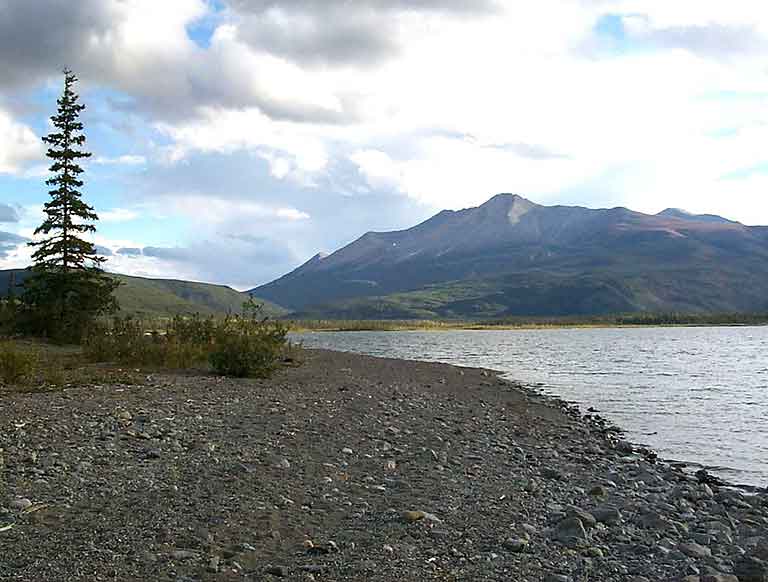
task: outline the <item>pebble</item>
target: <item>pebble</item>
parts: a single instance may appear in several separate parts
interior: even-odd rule
[[[199,554],[195,552],[186,550],[176,550],[171,553],[171,557],[175,560],[182,561],[189,560],[197,558]]]
[[[277,463],[276,464],[276,468],[283,469],[285,470],[290,469],[291,465],[290,461],[287,459],[282,459]]]
[[[288,577],[289,573],[288,568],[284,566],[279,565],[275,566],[269,566],[265,569],[265,573],[272,576],[281,578]]]
[[[505,540],[503,545],[506,549],[514,553],[520,553],[524,552],[528,549],[529,545],[528,540],[521,538],[512,538]]]
[[[19,512],[23,511],[29,508],[33,505],[32,501],[26,498],[17,498],[10,501],[9,506],[12,510]]]
[[[681,552],[687,556],[694,558],[703,558],[710,557],[712,554],[710,549],[699,544],[694,542],[681,544],[677,547]]]
[[[559,470],[551,467],[545,467],[541,472],[541,474],[544,478],[556,480],[562,480],[564,477],[563,473]]]
[[[622,520],[622,516],[621,512],[618,508],[611,506],[605,506],[603,507],[599,507],[593,510],[592,513],[597,522],[608,525],[614,525],[620,523]]]

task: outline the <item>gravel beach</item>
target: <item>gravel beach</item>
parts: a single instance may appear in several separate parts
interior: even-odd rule
[[[768,493],[750,494],[656,460],[651,451],[637,450],[606,422],[483,370],[312,350],[301,367],[285,369],[268,381],[222,379],[210,376],[152,374],[139,386],[105,385],[36,394],[0,394],[0,581],[226,581],[230,580],[405,581],[442,580],[451,581],[560,582],[603,581],[768,582]]]

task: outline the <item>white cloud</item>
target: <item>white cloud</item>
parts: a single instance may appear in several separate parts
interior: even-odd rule
[[[727,3],[717,0],[676,0],[672,3],[668,0],[619,0],[610,6],[611,12],[646,16],[652,27],[658,29],[665,28],[698,26],[703,27],[714,25],[755,27],[768,32],[768,12],[762,0],[731,0]]]
[[[94,158],[92,163],[99,165],[122,165],[127,166],[146,165],[147,161],[146,156],[134,155],[123,155],[115,157],[105,157],[101,156]]]
[[[363,175],[370,188],[386,190],[399,190],[403,177],[403,172],[399,165],[386,153],[378,150],[361,150],[350,155],[350,158],[358,167],[359,172]]]
[[[303,221],[311,218],[309,214],[293,207],[271,206],[248,200],[225,200],[211,195],[194,193],[170,194],[163,197],[162,202],[153,207],[163,215],[170,209],[194,222],[204,225],[214,230],[223,225],[227,225],[227,232],[250,232],[258,222],[266,221],[270,223]],[[144,208],[151,209],[154,205],[146,204]]]
[[[294,208],[279,208],[275,211],[275,215],[279,218],[294,221],[306,220],[310,219],[310,215],[304,212],[298,210]]]
[[[133,210],[121,208],[115,208],[110,210],[98,212],[99,219],[103,222],[114,223],[129,222],[136,219],[140,216],[139,213]]]
[[[167,159],[172,163],[185,159],[191,152],[218,153],[231,153],[241,149],[251,150],[270,163],[272,174],[279,178],[291,177],[300,182],[304,182],[307,176],[322,170],[327,166],[329,155],[327,144],[317,130],[305,128],[300,124],[291,124],[273,121],[257,109],[234,110],[203,108],[199,119],[179,124],[160,123],[156,126],[159,131],[172,139],[175,144],[167,149]]]
[[[31,128],[14,120],[10,114],[0,109],[0,174],[20,174],[28,163],[39,160],[43,154],[43,148],[39,139]]]

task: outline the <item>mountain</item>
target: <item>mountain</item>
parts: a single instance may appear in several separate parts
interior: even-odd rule
[[[121,308],[121,314],[145,317],[167,316],[181,314],[221,315],[230,312],[241,312],[243,303],[248,299],[248,294],[242,293],[226,286],[176,280],[153,279],[111,274],[123,283],[115,293]],[[17,283],[23,282],[27,272],[23,270],[0,271],[0,295],[6,295],[11,274],[14,273]],[[263,301],[265,315],[276,317],[286,314],[286,310],[269,302]]]
[[[717,215],[707,214],[699,215],[693,214],[681,209],[675,208],[668,208],[657,214],[656,216],[683,220],[687,221],[700,222],[723,223],[735,224],[735,222]]]
[[[370,232],[329,256],[318,255],[289,274],[250,292],[299,312],[298,316],[366,318],[460,317],[501,317],[521,315],[581,315],[646,311],[768,311],[768,227],[750,227],[712,215],[696,216],[672,209],[653,216],[623,208],[599,209],[565,206],[541,206],[514,194],[499,194],[477,208],[442,212],[410,229],[393,232]]]

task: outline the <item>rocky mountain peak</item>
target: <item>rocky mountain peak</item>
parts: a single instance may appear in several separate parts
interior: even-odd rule
[[[475,210],[496,218],[499,216],[506,215],[508,223],[513,225],[518,223],[523,216],[538,205],[523,197],[516,194],[506,193],[502,193],[494,196]]]

